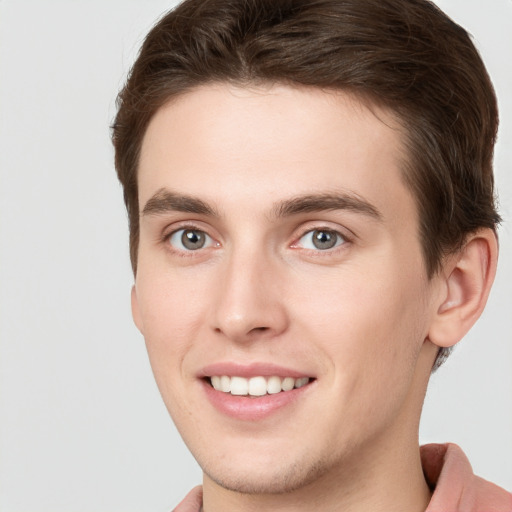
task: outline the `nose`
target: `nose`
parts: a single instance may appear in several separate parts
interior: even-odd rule
[[[287,329],[289,321],[281,284],[279,264],[261,254],[256,254],[252,251],[239,252],[231,255],[225,262],[217,280],[217,295],[213,313],[213,327],[214,331],[237,343],[242,343],[259,339],[270,339],[280,335]]]

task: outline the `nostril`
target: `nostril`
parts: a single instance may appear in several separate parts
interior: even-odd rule
[[[252,331],[249,332],[264,332],[270,329],[267,327],[256,327],[250,330]]]

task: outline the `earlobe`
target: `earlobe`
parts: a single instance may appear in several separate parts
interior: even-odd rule
[[[485,306],[494,278],[496,270],[498,250],[496,235],[492,229],[483,229],[469,236],[463,248],[458,252],[448,258],[440,277],[442,281],[442,291],[435,316],[431,324],[428,337],[431,342],[440,347],[450,347],[456,344],[469,330],[480,316]]]
[[[133,285],[131,291],[131,305],[132,317],[135,324],[139,331],[144,335],[143,329],[143,325],[139,309],[138,299],[135,285]]]

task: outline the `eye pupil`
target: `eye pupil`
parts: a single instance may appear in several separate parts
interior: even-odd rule
[[[181,239],[183,246],[190,250],[194,250],[201,249],[205,244],[206,239],[204,234],[200,231],[192,230],[184,230]]]
[[[337,241],[337,237],[336,233],[324,230],[317,230],[313,232],[312,238],[313,244],[317,249],[329,249],[335,246]]]

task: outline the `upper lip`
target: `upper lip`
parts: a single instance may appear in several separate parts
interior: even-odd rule
[[[198,375],[201,378],[216,376],[236,376],[248,378],[258,376],[269,377],[274,376],[300,378],[307,377],[312,378],[313,376],[306,372],[270,363],[258,362],[247,364],[243,364],[232,362],[216,362],[208,365],[202,368]]]

